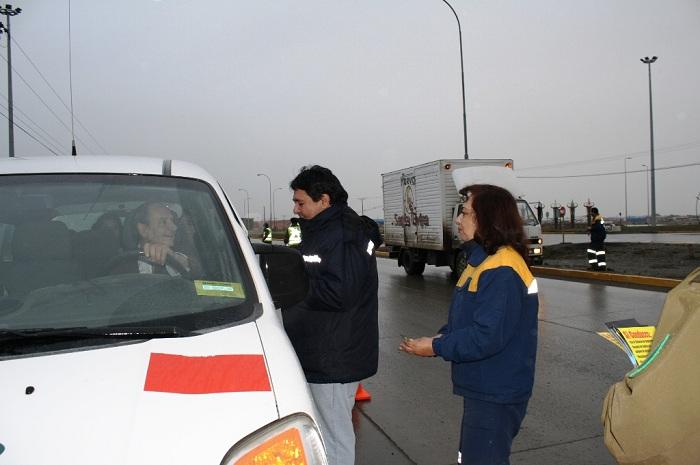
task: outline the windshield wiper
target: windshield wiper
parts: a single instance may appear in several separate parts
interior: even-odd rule
[[[193,332],[174,326],[155,326],[151,327],[119,326],[105,326],[103,327],[81,327],[16,329],[12,330],[6,329],[0,329],[0,340],[7,341],[7,340],[56,339],[109,338],[126,339],[142,339],[159,338],[182,337],[189,336]]]

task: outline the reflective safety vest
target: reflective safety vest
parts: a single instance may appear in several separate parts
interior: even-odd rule
[[[272,243],[272,232],[271,228],[268,227],[263,230],[263,234],[262,241],[265,243]]]
[[[298,246],[301,242],[301,230],[300,226],[296,225],[290,225],[287,230],[288,239],[287,246]]]

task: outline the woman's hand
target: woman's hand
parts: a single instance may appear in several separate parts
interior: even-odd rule
[[[432,337],[408,338],[404,338],[399,347],[399,350],[410,354],[427,357],[431,357],[436,355],[433,350],[432,343],[433,339],[441,336],[439,335]]]

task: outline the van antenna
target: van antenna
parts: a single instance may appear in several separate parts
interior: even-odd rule
[[[77,151],[75,142],[74,127],[73,95],[72,78],[72,51],[71,28],[71,0],[68,0],[68,30],[69,52],[69,76],[70,98],[71,125],[72,145],[72,156],[77,156]]]

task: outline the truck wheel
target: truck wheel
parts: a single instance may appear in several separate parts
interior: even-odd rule
[[[425,262],[416,257],[410,250],[404,250],[402,253],[402,263],[406,273],[409,275],[420,275],[424,272],[425,266]]]

